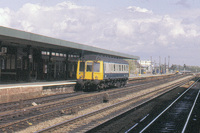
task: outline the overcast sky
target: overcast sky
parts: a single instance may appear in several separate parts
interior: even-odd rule
[[[191,65],[196,65],[200,66],[200,0],[97,0],[67,0],[69,1],[61,0],[0,0],[0,25],[3,26],[35,33],[65,40],[116,51],[133,55],[140,56],[142,60],[150,60],[150,56],[158,63],[160,55],[161,58],[161,62],[164,63],[164,58],[170,56],[170,64]]]

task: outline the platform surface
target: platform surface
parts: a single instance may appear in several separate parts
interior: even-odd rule
[[[41,86],[46,86],[61,85],[65,85],[76,84],[76,80],[67,80],[63,81],[56,81],[42,82],[37,82],[23,83],[18,83],[10,84],[12,83],[6,84],[0,84],[0,89],[9,88],[24,87],[31,87],[36,86],[34,87]]]

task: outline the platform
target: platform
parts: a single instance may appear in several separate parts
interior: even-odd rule
[[[39,82],[25,83],[5,84],[0,85],[0,103],[10,102],[17,101],[25,99],[28,99],[40,97],[46,95],[52,95],[62,93],[70,93],[74,92],[74,85],[76,84],[76,80],[66,80],[64,81],[43,82]]]
[[[12,102],[26,99],[30,99],[39,97],[44,96],[59,94],[64,93],[73,93],[74,91],[74,85],[76,84],[76,80],[66,80],[62,81],[58,81],[40,82],[23,83],[5,84],[1,84],[0,87],[0,103]],[[168,74],[166,75],[144,75],[132,77],[129,77],[129,80],[144,80],[148,78],[152,78],[160,76],[168,76],[172,74]]]

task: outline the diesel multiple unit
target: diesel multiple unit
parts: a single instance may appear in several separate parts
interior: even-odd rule
[[[99,90],[104,89],[111,86],[117,86],[115,87],[125,86],[125,85],[127,82],[129,75],[129,66],[128,62],[122,59],[106,57],[102,56],[92,55],[86,55],[88,56],[84,56],[84,58],[78,61],[77,70],[77,80],[76,89],[87,90]]]

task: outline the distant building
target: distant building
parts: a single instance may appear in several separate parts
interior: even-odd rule
[[[152,73],[152,69],[153,67],[152,62],[148,60],[140,60],[139,63],[141,66],[141,74],[148,73]]]

